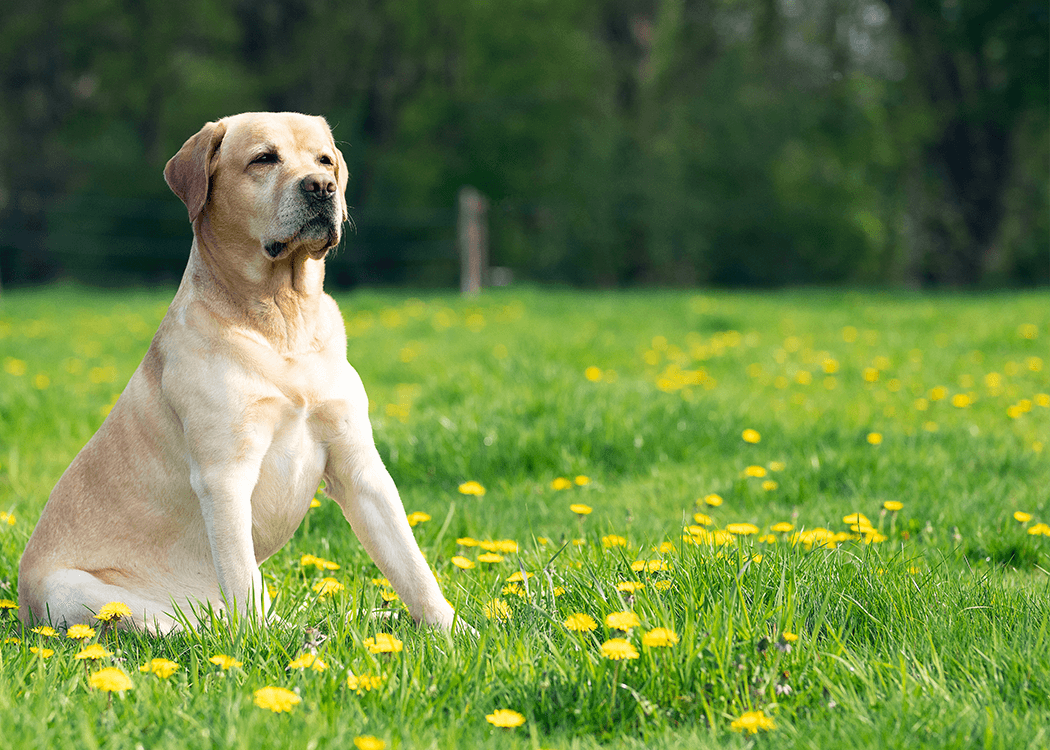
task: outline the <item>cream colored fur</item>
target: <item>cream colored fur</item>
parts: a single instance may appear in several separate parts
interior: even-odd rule
[[[269,602],[258,566],[287,542],[304,517],[321,479],[366,549],[418,622],[449,627],[454,616],[410,530],[397,490],[376,449],[367,411],[367,398],[359,376],[347,361],[344,322],[334,301],[322,289],[325,255],[339,242],[346,211],[347,168],[324,119],[290,113],[246,113],[207,124],[168,162],[164,178],[187,206],[195,237],[182,283],[145,356],[102,426],[68,467],[54,489],[22,557],[18,578],[22,619],[64,626],[87,621],[106,603],[120,600],[131,607],[135,627],[163,633],[178,627],[174,608],[190,612],[204,604],[264,616]]]

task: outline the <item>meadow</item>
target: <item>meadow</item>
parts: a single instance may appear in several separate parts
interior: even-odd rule
[[[395,478],[418,539],[459,616],[477,630],[450,635],[416,628],[323,491],[293,540],[262,566],[281,624],[206,619],[194,629],[155,640],[100,623],[89,632],[23,632],[13,615],[19,556],[53,484],[102,420],[144,353],[174,290],[101,291],[59,286],[3,292],[0,306],[0,608],[0,727],[9,746],[107,748],[714,748],[1042,748],[1050,746],[1050,349],[1050,311],[1045,292],[929,295],[807,290],[775,293],[505,289],[467,301],[451,295],[363,292],[336,294],[348,326],[348,356],[365,381],[379,448]]]

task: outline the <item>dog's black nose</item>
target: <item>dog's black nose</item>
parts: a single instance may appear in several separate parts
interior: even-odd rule
[[[310,198],[314,200],[326,200],[333,197],[337,189],[337,185],[334,179],[330,175],[321,173],[307,175],[302,180],[300,184],[300,189]]]

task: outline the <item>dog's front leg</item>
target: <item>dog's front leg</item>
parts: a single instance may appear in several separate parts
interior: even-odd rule
[[[359,423],[349,438],[332,447],[325,474],[326,492],[337,502],[363,546],[405,604],[416,623],[451,628],[456,614],[444,597],[433,573],[422,554],[413,535],[397,490],[372,441],[370,427],[363,429]]]
[[[207,453],[191,463],[191,484],[198,497],[220,592],[226,607],[234,608],[241,616],[250,612],[263,618],[268,600],[255,554],[252,530],[252,495],[258,479],[265,449],[257,445],[243,445],[234,455],[229,455],[228,446],[214,446]]]

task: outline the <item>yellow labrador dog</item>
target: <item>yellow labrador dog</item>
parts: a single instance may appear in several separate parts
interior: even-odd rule
[[[107,602],[122,601],[132,609],[134,626],[162,634],[178,627],[175,608],[188,613],[201,604],[264,616],[269,603],[258,565],[285,544],[302,521],[321,479],[369,554],[393,585],[416,622],[449,628],[455,617],[411,532],[398,492],[375,447],[361,378],[347,362],[344,323],[335,302],[322,289],[326,253],[340,242],[346,209],[347,167],[324,119],[292,113],[246,113],[206,124],[165,166],[165,179],[187,206],[195,237],[180,287],[145,356],[104,423],[56,484],[21,560],[18,585],[22,619],[65,626],[87,621]]]

